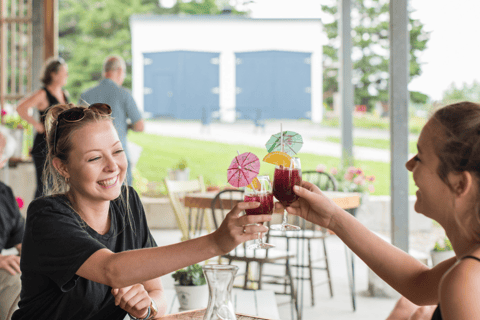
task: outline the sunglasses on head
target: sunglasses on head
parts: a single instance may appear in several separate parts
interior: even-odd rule
[[[85,116],[85,111],[88,110],[92,111],[98,114],[110,115],[112,112],[111,108],[108,104],[102,103],[96,103],[91,105],[87,108],[83,107],[75,107],[64,111],[59,114],[57,118],[55,131],[54,138],[54,154],[56,153],[57,137],[59,124],[61,120],[71,123],[81,121]]]

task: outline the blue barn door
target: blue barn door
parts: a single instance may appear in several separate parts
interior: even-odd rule
[[[150,117],[172,117],[178,119],[201,119],[208,108],[210,113],[219,109],[219,98],[218,94],[219,80],[219,53],[180,51],[172,51],[169,52],[144,53],[144,110]]]
[[[236,81],[237,85],[236,106],[242,118],[250,118],[254,115],[263,119],[288,119],[311,118],[311,66],[310,61],[311,53],[276,51],[262,51],[255,52],[236,53]]]

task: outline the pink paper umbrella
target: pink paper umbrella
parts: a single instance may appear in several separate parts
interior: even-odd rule
[[[228,182],[231,185],[235,187],[243,187],[249,185],[256,176],[258,175],[260,166],[260,162],[257,156],[249,152],[238,155],[234,158],[229,167],[227,172]]]

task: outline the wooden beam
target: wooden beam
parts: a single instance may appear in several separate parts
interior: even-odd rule
[[[45,41],[44,54],[44,60],[48,60],[47,59],[58,54],[58,25],[56,17],[58,5],[57,0],[44,0],[44,37]]]
[[[7,45],[6,40],[7,35],[6,32],[6,25],[3,21],[7,8],[5,0],[0,0],[0,58],[0,109],[3,110],[5,102],[5,98],[4,97],[6,93],[6,58],[7,54],[6,45]],[[4,123],[3,115],[1,118],[1,122]]]

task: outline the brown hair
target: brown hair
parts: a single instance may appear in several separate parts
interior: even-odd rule
[[[461,102],[446,106],[436,111],[432,117],[437,123],[441,125],[443,133],[442,142],[437,145],[435,149],[440,162],[437,169],[437,173],[444,183],[452,190],[454,189],[448,180],[448,173],[458,173],[468,171],[473,175],[474,181],[480,189],[480,104],[469,102]],[[480,201],[477,201],[476,206],[477,211],[475,228],[476,235],[480,240]]]
[[[40,79],[42,83],[46,86],[51,84],[52,80],[52,73],[57,73],[62,65],[66,65],[65,61],[61,58],[49,58],[51,59],[47,60],[44,66],[42,71],[42,75]]]

